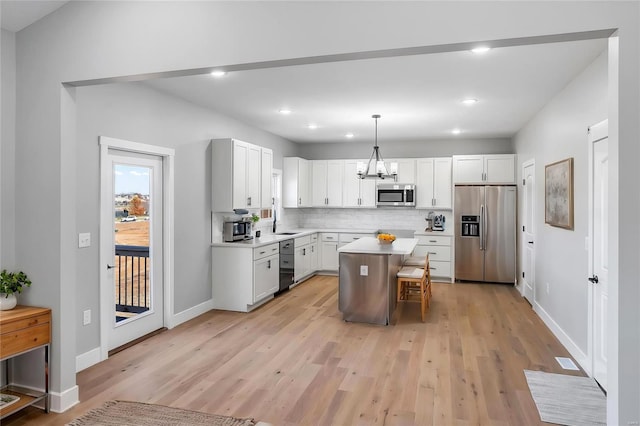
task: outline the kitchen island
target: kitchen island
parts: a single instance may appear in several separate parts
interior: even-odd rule
[[[339,257],[339,309],[342,313],[344,321],[388,325],[395,309],[396,301],[396,274],[401,267],[404,256],[410,255],[414,250],[418,242],[415,238],[398,238],[391,244],[380,244],[377,238],[369,237],[363,237],[338,249]]]

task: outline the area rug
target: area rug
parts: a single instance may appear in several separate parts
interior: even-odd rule
[[[606,397],[593,378],[524,370],[528,385],[542,421],[570,426],[606,425]]]
[[[123,401],[108,401],[101,407],[90,411],[86,414],[70,422],[67,426],[185,426],[255,426],[253,419],[242,419],[193,411],[146,403]]]

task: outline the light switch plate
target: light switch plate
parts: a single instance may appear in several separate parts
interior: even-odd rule
[[[91,243],[91,234],[89,233],[80,233],[79,235],[78,242],[78,246],[79,248],[83,248],[90,247]]]
[[[360,275],[363,276],[368,276],[368,265],[361,265],[360,268]]]
[[[89,325],[91,322],[91,310],[87,310],[83,311],[83,325]]]

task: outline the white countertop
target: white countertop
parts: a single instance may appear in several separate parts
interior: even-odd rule
[[[344,246],[338,249],[338,253],[355,253],[374,254],[397,255],[408,255],[413,252],[419,240],[415,238],[398,238],[391,244],[380,244],[377,238],[371,237],[363,237]]]
[[[213,247],[253,248],[260,247],[285,240],[297,238],[316,233],[344,233],[367,234],[376,234],[378,230],[372,229],[347,229],[330,228],[326,229],[287,229],[279,231],[277,234],[263,233],[260,238],[255,238],[248,240],[232,242],[223,242],[221,236],[210,245]],[[282,232],[293,232],[296,234],[290,235],[283,235]]]
[[[445,236],[453,236],[453,229],[451,228],[445,228],[445,230],[443,231],[426,231],[424,230],[415,232],[415,235],[419,235],[436,236],[440,235]]]

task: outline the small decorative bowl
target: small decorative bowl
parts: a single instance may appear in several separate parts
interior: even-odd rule
[[[377,238],[379,243],[385,245],[392,244],[395,239],[396,239],[395,235],[391,234],[379,234]]]

